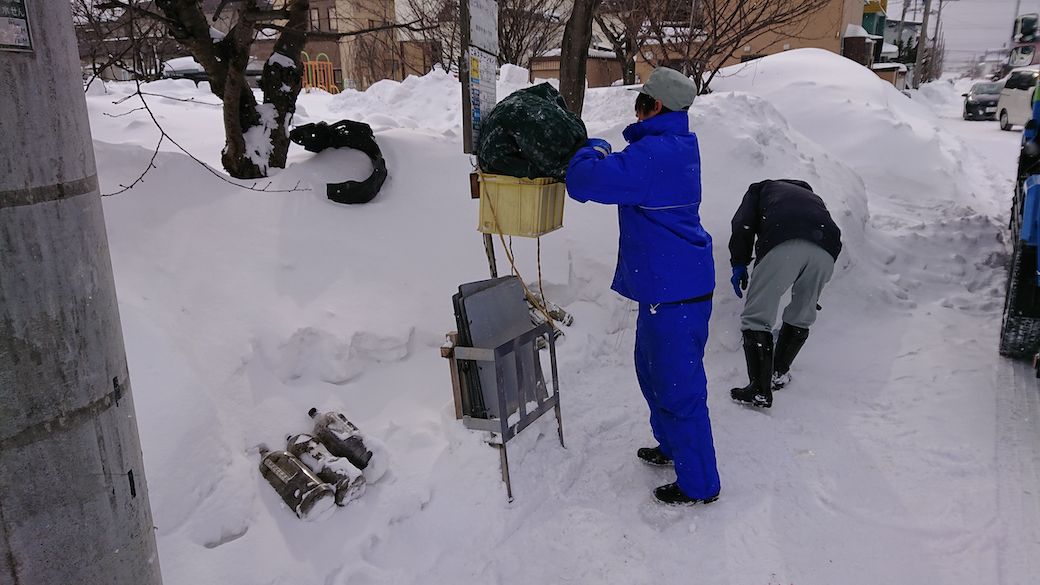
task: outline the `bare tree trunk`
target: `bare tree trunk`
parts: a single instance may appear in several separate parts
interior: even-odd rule
[[[232,55],[227,67],[226,76],[222,98],[223,104],[223,117],[226,141],[221,160],[224,167],[232,176],[243,179],[264,177],[265,173],[246,147],[245,134],[247,130],[261,123],[256,101],[245,77],[245,72],[249,57],[249,50],[253,36],[253,26],[246,13],[250,6],[240,13],[239,20],[224,39],[232,48]]]
[[[260,83],[265,103],[273,105],[275,109],[275,124],[270,137],[272,147],[269,166],[279,168],[285,167],[290,142],[288,136],[287,126],[295,112],[296,101],[302,87],[302,73],[298,67],[286,67],[279,63],[270,61],[265,64]],[[299,64],[302,50],[306,42],[306,30],[309,2],[298,2],[289,7],[289,17],[284,30],[275,45],[274,52],[292,60],[294,64]]]
[[[157,5],[169,20],[178,24],[170,29],[175,38],[185,44],[206,72],[213,93],[222,100],[225,145],[221,158],[222,165],[231,176],[241,179],[266,177],[268,167],[284,167],[289,146],[286,125],[295,109],[295,102],[301,88],[300,53],[305,42],[309,0],[288,0],[284,9],[287,18],[273,52],[286,58],[273,57],[265,65],[261,81],[264,103],[259,106],[246,78],[246,70],[260,12],[256,0],[245,0],[238,6],[238,19],[227,35],[217,43],[212,40],[209,23],[195,0],[158,0]]]
[[[636,56],[641,52],[643,40],[642,33],[643,25],[646,19],[646,12],[641,2],[622,2],[606,0],[597,8],[595,21],[601,31],[606,37],[614,52],[616,62],[622,67],[622,84],[631,85],[635,83],[635,64]]]
[[[586,84],[588,51],[591,43],[593,19],[597,8],[602,0],[575,0],[572,11],[564,30],[560,67],[560,91],[572,112],[580,115],[582,111]]]
[[[630,56],[623,64],[622,69],[622,83],[625,85],[634,85],[636,82],[636,65],[634,56]]]
[[[687,34],[688,38],[684,44],[683,67],[683,73],[687,75],[691,75],[690,66],[690,53],[691,47],[695,33],[695,22],[697,14],[697,0],[692,0],[689,22],[689,26]],[[698,92],[700,82],[698,80]]]

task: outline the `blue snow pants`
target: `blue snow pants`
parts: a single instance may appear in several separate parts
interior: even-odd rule
[[[720,481],[718,473],[707,404],[707,382],[703,362],[712,305],[711,300],[702,302],[658,304],[639,303],[635,348],[635,364],[638,381],[650,411],[650,425],[664,455],[674,460],[678,485],[687,497],[702,499],[716,496],[720,491]]]

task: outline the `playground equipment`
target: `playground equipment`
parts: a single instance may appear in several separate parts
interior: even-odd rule
[[[328,56],[324,53],[320,53],[312,60],[307,52],[301,52],[301,59],[304,70],[303,73],[303,85],[304,91],[308,92],[315,88],[323,90],[331,94],[336,94],[341,92],[334,79],[334,71],[332,63]]]

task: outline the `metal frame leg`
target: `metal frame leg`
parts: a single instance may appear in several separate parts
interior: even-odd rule
[[[558,425],[558,433],[561,447],[566,448],[564,441],[563,427],[562,422],[561,412],[560,405],[557,399],[554,409]]]
[[[494,240],[491,234],[484,234],[483,237],[485,249],[489,265],[489,270],[491,278],[498,278],[497,262],[494,249]]]
[[[566,448],[564,438],[561,412],[559,391],[558,372],[556,356],[555,340],[551,333],[547,336],[549,341],[550,358],[551,374],[553,386],[554,410],[558,425],[558,433],[561,447]]]
[[[495,444],[495,447],[499,449],[500,455],[501,465],[503,480],[506,485],[508,501],[513,503],[513,497],[508,462],[507,449],[505,443]]]

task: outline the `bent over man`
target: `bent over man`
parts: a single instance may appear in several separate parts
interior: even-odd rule
[[[731,397],[736,401],[764,408],[772,407],[772,390],[780,388],[790,381],[789,368],[806,340],[817,315],[819,296],[832,274],[835,262],[841,250],[840,230],[832,219],[822,199],[813,192],[809,184],[799,180],[768,180],[750,186],[732,220],[732,235],[729,243],[732,271],[731,283],[738,298],[742,298],[741,290],[748,287],[748,266],[755,255],[755,266],[741,319],[743,342],[750,384],[731,390]],[[791,299],[783,314],[783,322],[774,351],[772,332],[781,298],[790,289]]]
[[[659,446],[639,449],[636,455],[649,465],[675,465],[677,482],[657,487],[654,494],[659,501],[670,504],[710,503],[717,499],[720,489],[707,403],[707,383],[703,362],[714,283],[714,270],[711,239],[700,223],[700,161],[697,137],[690,131],[687,111],[696,93],[693,82],[675,70],[658,67],[640,90],[635,106],[638,121],[623,131],[628,145],[622,152],[611,153],[610,143],[595,138],[573,156],[567,174],[567,191],[576,200],[618,205],[620,241],[613,290],[639,303],[635,347],[635,364],[638,382],[650,409],[650,424]]]

